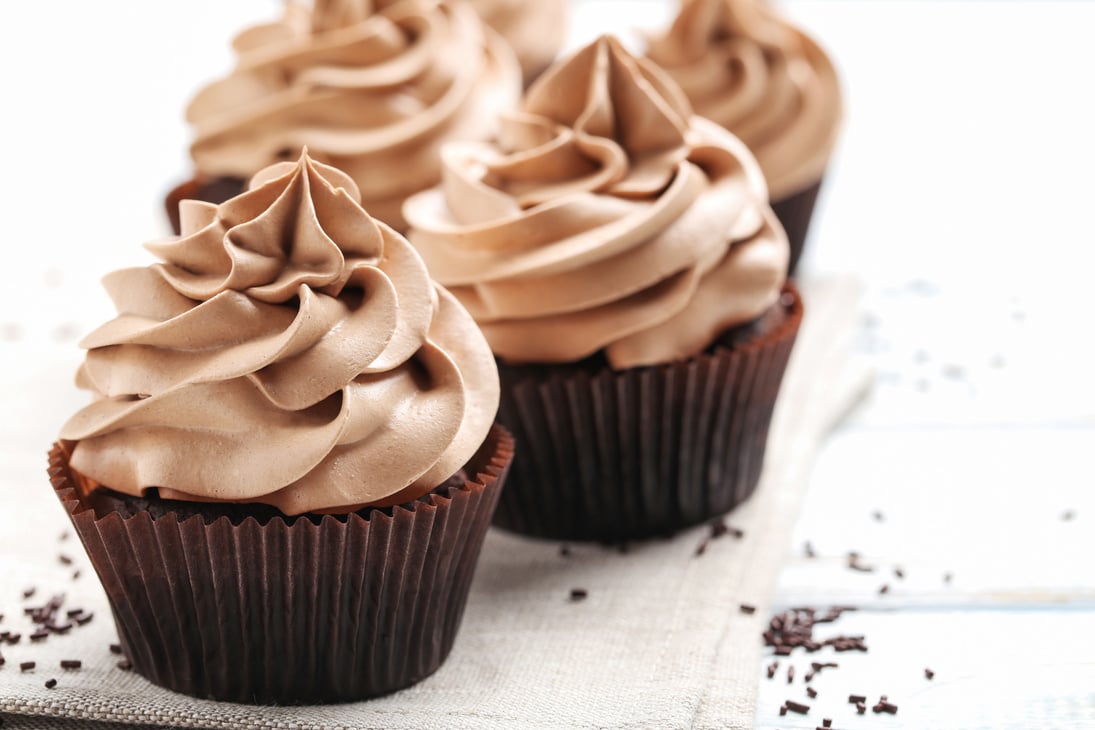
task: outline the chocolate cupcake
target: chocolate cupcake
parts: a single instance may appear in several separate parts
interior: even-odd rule
[[[106,590],[123,647],[135,670],[157,684],[186,694],[228,701],[283,704],[354,700],[394,691],[433,673],[448,654],[459,626],[474,567],[513,452],[512,436],[494,424],[499,382],[489,347],[469,314],[448,292],[430,280],[422,261],[402,236],[364,212],[352,178],[303,154],[296,163],[279,163],[256,174],[248,191],[218,206],[197,201],[182,203],[182,238],[148,244],[163,263],[114,272],[103,280],[120,314],[83,339],[88,352],[76,379],[95,399],[66,423],[51,454],[50,476]]]
[[[669,533],[726,512],[748,497],[758,482],[772,409],[803,311],[796,292],[786,284],[787,238],[767,203],[763,175],[747,148],[726,130],[695,115],[676,84],[651,63],[630,56],[616,39],[604,37],[551,68],[530,88],[519,111],[502,116],[499,138],[491,144],[457,143],[444,146],[445,184],[409,199],[404,211],[411,228],[408,235],[438,281],[445,283],[481,326],[498,360],[502,381],[500,420],[513,431],[522,448],[496,516],[496,524],[526,534],[565,539],[620,540]]]
[[[840,131],[842,101],[838,76],[828,56],[814,40],[789,22],[765,0],[682,0],[680,13],[665,33],[650,40],[647,56],[668,72],[689,98],[697,114],[717,122],[742,139],[753,152],[766,176],[773,208],[787,232],[790,244],[789,272],[794,272],[803,250],[817,197]]]
[[[480,17],[506,41],[514,51],[521,67],[526,86],[538,77],[555,59],[566,40],[571,11],[570,0],[470,0]]]
[[[219,203],[242,191],[246,180],[259,170],[278,161],[295,159],[305,145],[314,159],[336,167],[353,177],[370,214],[400,231],[405,226],[399,211],[406,196],[439,182],[438,148],[447,139],[487,139],[499,111],[516,105],[521,91],[521,72],[512,50],[463,0],[315,0],[309,3],[287,2],[281,20],[243,30],[233,42],[238,64],[228,76],[205,87],[191,101],[185,113],[195,135],[190,149],[195,175],[169,193],[165,206],[175,232],[179,233],[178,202],[189,197]]]

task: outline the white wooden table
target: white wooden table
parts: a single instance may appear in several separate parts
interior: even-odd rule
[[[768,681],[761,666],[757,728],[814,728],[827,716],[836,728],[1095,728],[1095,386],[1089,315],[1095,244],[1090,210],[1095,196],[1095,97],[1089,75],[1095,67],[1095,3],[1036,1],[787,0],[785,9],[831,50],[846,84],[848,117],[803,266],[803,275],[852,274],[865,284],[867,312],[857,350],[877,374],[873,393],[834,433],[820,456],[780,580],[776,608],[854,604],[862,609],[818,630],[865,635],[869,653],[846,653],[811,683],[819,696],[808,699],[802,677],[810,660],[827,661],[827,653],[789,657],[800,671],[790,686],[782,673]],[[85,398],[68,384],[79,357],[75,339],[113,313],[96,281],[104,270],[148,263],[136,244],[167,228],[159,205],[172,169],[186,175],[188,131],[181,118],[186,95],[230,66],[228,40],[239,27],[277,11],[277,0],[147,4],[23,4],[0,7],[6,92],[1,124],[6,146],[0,201],[5,236],[7,308],[0,315],[0,340],[19,343],[20,360],[1,363],[6,375],[54,362],[55,400],[34,412],[7,414],[5,437],[36,449]],[[668,17],[668,1],[577,0],[572,46],[608,30],[626,35]],[[857,716],[846,700],[849,693],[890,696],[899,714]],[[786,699],[810,702],[809,715],[777,714]],[[849,571],[847,552],[858,551],[875,573]],[[60,347],[71,348],[71,363],[55,357]],[[808,540],[818,557],[803,557]]]
[[[1090,217],[1095,159],[1095,93],[1087,77],[1095,65],[1095,48],[1086,40],[1095,23],[1095,4],[1037,2],[874,2],[800,1],[786,7],[833,50],[848,90],[848,123],[805,270],[856,272],[868,287],[859,351],[877,372],[873,395],[834,433],[820,454],[779,584],[775,608],[853,604],[862,609],[815,630],[816,635],[863,634],[870,652],[786,656],[772,681],[761,671],[757,728],[814,728],[830,717],[835,728],[1093,728],[1095,722],[1095,393],[1089,293],[1095,255]],[[854,692],[874,703],[882,693],[900,708],[896,715],[857,714],[846,699]],[[841,667],[823,670],[810,684],[818,696],[809,699],[803,677],[811,661],[831,661]],[[811,705],[809,715],[779,715],[778,708],[787,698]],[[847,568],[850,550],[877,570],[868,574]],[[797,667],[795,683],[786,683],[787,658]],[[805,557],[807,541],[818,557]]]

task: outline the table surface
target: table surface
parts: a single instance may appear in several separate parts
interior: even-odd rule
[[[1095,728],[1095,484],[1095,390],[1088,380],[1095,367],[1087,310],[1095,250],[1090,218],[1095,162],[1095,107],[1088,73],[1095,67],[1095,2],[952,0],[788,0],[783,7],[830,50],[848,94],[846,125],[826,183],[803,267],[804,276],[851,275],[863,283],[866,298],[856,351],[877,374],[871,395],[834,431],[819,455],[779,582],[774,608],[852,604],[861,608],[820,631],[865,635],[868,654],[845,653],[810,683],[818,698],[808,699],[803,678],[810,662],[832,659],[825,653],[791,657],[798,677],[788,686],[784,669],[769,681],[761,665],[757,728],[812,728],[831,717],[836,728]],[[9,31],[1,49],[7,92],[1,131],[8,141],[0,211],[7,225],[9,307],[0,315],[1,376],[50,367],[58,387],[51,401],[6,412],[4,432],[32,444],[46,442],[84,397],[70,386],[78,336],[113,314],[97,280],[103,271],[149,262],[136,243],[167,233],[159,202],[168,185],[188,170],[182,108],[189,93],[230,66],[228,41],[237,28],[277,12],[277,0],[141,4],[117,1],[65,6],[66,24],[56,24],[54,4],[3,4],[0,25]],[[670,2],[577,0],[571,46],[609,29],[624,36],[667,18]],[[899,714],[857,717],[845,700],[850,693],[890,697]],[[787,699],[810,703],[808,716],[777,714]],[[849,570],[850,550],[874,572]]]

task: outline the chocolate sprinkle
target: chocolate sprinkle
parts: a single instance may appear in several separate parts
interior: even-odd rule
[[[786,703],[785,703],[781,705],[779,712],[780,716],[785,716],[787,713],[788,709]]]
[[[905,573],[903,569],[899,566],[895,566],[893,570],[895,577],[899,579],[905,579]]]
[[[856,552],[849,552],[847,556],[847,567],[850,569],[861,572],[874,572],[875,568],[871,566],[860,563],[860,555]]]
[[[816,553],[811,543],[807,541],[804,545],[804,553],[807,558],[816,558]]]
[[[879,595],[883,595],[888,593],[889,591],[889,585],[887,584],[882,584],[878,590]]]
[[[34,642],[40,641],[44,639],[50,635],[49,631],[45,629],[38,629],[29,636],[30,640]]]
[[[45,687],[48,689],[52,689],[57,686],[57,681],[54,677],[45,682]]]
[[[767,670],[767,675],[768,679],[772,679],[778,669],[779,663],[777,660],[768,665]]]
[[[799,714],[807,714],[809,710],[809,706],[792,700],[788,700],[784,703],[789,711]]]
[[[861,715],[865,714],[866,710],[866,706],[864,702],[855,703],[857,714]]]
[[[127,659],[122,659],[117,662],[116,667],[124,671],[129,671],[132,667],[132,663]]]
[[[36,591],[36,587],[31,587],[23,590],[23,599],[27,599],[33,596]]]
[[[20,670],[23,672],[29,671],[35,668],[37,662],[31,661],[25,661],[20,663]]]
[[[569,545],[564,544],[559,547],[559,555],[562,557],[571,557],[571,551]]]
[[[832,720],[828,718],[824,718],[822,721],[822,727],[827,728],[831,728],[832,724]]]
[[[924,668],[924,672],[926,679],[931,680],[934,678],[934,671],[929,668]]]
[[[588,592],[584,589],[580,588],[573,588],[570,592],[569,597],[572,602],[576,602],[584,600],[588,596]]]
[[[115,644],[110,644],[109,649],[111,653],[118,655],[122,654],[122,649],[120,644],[114,643]]]
[[[78,616],[74,619],[78,625],[82,626],[87,624],[93,619],[94,615],[93,613],[89,613]]]
[[[806,691],[807,695],[812,699],[817,697],[817,692],[813,687],[807,686]]]
[[[756,607],[750,604],[741,604],[739,607],[741,613],[749,615],[754,614],[756,610]]]
[[[80,660],[66,659],[68,660],[60,660],[60,667],[63,669],[80,669],[82,666],[82,661]]]
[[[848,696],[848,702],[854,704],[864,703],[866,700],[866,696],[853,694]]]
[[[876,705],[872,707],[872,711],[876,713],[880,713],[884,712],[890,714],[896,714],[898,709],[896,705],[882,699]]]
[[[789,665],[787,669],[787,683],[790,684],[793,682],[794,676],[794,665]]]
[[[59,554],[58,558],[61,564],[68,566],[73,564],[72,558],[64,554]]]

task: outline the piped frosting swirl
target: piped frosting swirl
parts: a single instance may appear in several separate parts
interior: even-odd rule
[[[443,147],[444,184],[412,197],[405,206],[410,238],[437,279],[446,285],[479,322],[496,355],[510,362],[574,362],[602,350],[613,368],[624,368],[676,360],[699,353],[725,329],[757,318],[778,299],[788,256],[787,238],[767,205],[764,179],[751,154],[740,141],[715,124],[693,116],[687,100],[673,82],[651,63],[633,57],[613,38],[605,36],[548,70],[529,90],[519,111],[503,115],[498,139],[493,144],[455,143]]]
[[[664,34],[650,40],[647,56],[670,74],[686,94],[698,114],[720,124],[742,139],[751,148],[766,176],[773,201],[788,197],[821,180],[836,142],[843,110],[838,77],[827,54],[807,35],[787,22],[765,0],[683,0],[680,13]]]
[[[155,487],[162,498],[202,501],[263,502],[290,514],[402,503],[425,493],[455,473],[477,451],[493,422],[498,402],[497,371],[488,346],[471,317],[448,292],[431,281],[419,256],[403,237],[361,209],[355,181],[338,170],[311,160],[305,151],[297,163],[278,163],[256,174],[249,191],[218,206],[189,200],[181,205],[183,236],[147,246],[163,263],[113,272],[103,281],[120,314],[82,340],[88,352],[76,379],[95,399],[63,425],[61,438],[76,441],[70,464],[94,482],[136,497]]]
[[[570,19],[570,0],[471,0],[472,4],[484,21],[502,36],[515,52],[522,69],[526,83],[530,82],[553,62],[564,43]]]
[[[439,182],[438,149],[446,139],[487,139],[498,113],[517,104],[521,87],[520,70],[512,51],[463,0],[316,0],[312,3],[289,2],[280,21],[245,29],[233,42],[239,60],[233,72],[196,93],[186,112],[195,136],[190,151],[199,176],[246,178],[274,162],[293,158],[307,145],[313,158],[343,170],[355,179],[369,213],[398,229],[404,227],[399,210],[406,196]]]

